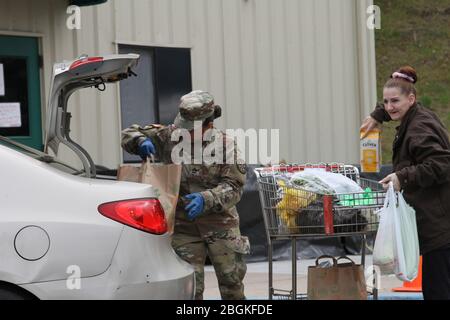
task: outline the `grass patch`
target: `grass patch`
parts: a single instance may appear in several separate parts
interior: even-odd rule
[[[437,114],[450,131],[450,0],[411,0],[407,1],[389,0],[374,0],[374,4],[378,5],[381,10],[381,29],[375,31],[377,70],[377,82],[378,100],[382,101],[382,87],[392,72],[402,65],[411,65],[417,70],[419,78],[417,85],[418,99]],[[395,128],[400,123],[390,123],[384,126],[382,146],[383,163],[392,163],[392,143],[395,133]]]

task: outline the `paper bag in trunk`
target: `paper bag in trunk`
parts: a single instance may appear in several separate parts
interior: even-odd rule
[[[171,164],[153,163],[148,160],[139,167],[131,165],[122,165],[118,171],[118,180],[151,184],[155,190],[157,196],[164,210],[168,226],[168,232],[172,235],[174,227],[176,207],[178,198],[181,175],[181,165]]]
[[[307,294],[309,300],[367,300],[367,292],[363,266],[357,265],[348,257],[341,257],[337,259],[330,256],[322,256],[316,259],[316,266],[312,266],[308,268],[308,273]],[[331,267],[323,267],[319,266],[319,260],[325,258],[332,259],[333,263]],[[350,260],[350,263],[338,263],[342,259]]]

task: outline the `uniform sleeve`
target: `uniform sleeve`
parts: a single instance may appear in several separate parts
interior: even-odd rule
[[[388,113],[385,111],[384,104],[380,102],[379,101],[376,106],[374,111],[369,115],[376,120],[381,123],[386,122],[388,122],[392,120]]]
[[[122,131],[121,136],[121,144],[123,149],[129,153],[134,154],[138,154],[138,148],[140,143],[150,137],[158,152],[158,147],[163,143],[160,139],[157,133],[161,130],[165,129],[165,127],[161,125],[152,125],[141,127],[135,124],[130,127]]]
[[[138,125],[132,125],[132,126],[128,128],[123,130],[121,134],[121,145],[123,149],[129,153],[134,154],[138,154],[138,150],[139,144],[147,138],[147,136],[142,133],[142,128]]]
[[[433,185],[446,183],[450,181],[450,150],[445,147],[445,143],[437,133],[429,128],[423,128],[424,132],[420,135],[416,135],[406,142],[409,143],[409,152],[417,165],[412,165],[402,169],[396,173],[401,185],[403,189],[407,190],[422,187],[429,187]]]
[[[246,165],[242,160],[238,161],[240,158],[239,152],[235,144],[232,152],[234,153],[234,160],[232,164],[227,163],[221,165],[220,176],[220,183],[214,188],[206,190],[201,193],[205,201],[205,205],[204,208],[205,212],[217,213],[222,212],[231,208],[239,202],[241,198],[246,180],[246,175],[247,169]]]

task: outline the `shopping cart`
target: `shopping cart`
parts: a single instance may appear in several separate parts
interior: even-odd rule
[[[256,174],[268,244],[269,276],[269,300],[274,297],[290,299],[306,299],[306,294],[297,294],[297,239],[304,238],[341,237],[360,235],[362,240],[361,263],[365,267],[366,242],[368,233],[376,233],[379,221],[376,211],[383,206],[385,194],[381,184],[371,180],[360,178],[358,169],[353,165],[319,163],[321,164],[288,165],[258,168],[254,170]],[[320,192],[309,191],[301,186],[293,184],[290,180],[295,173],[311,169],[320,170],[341,174],[353,180],[361,187],[362,191],[348,193]],[[291,240],[292,252],[292,290],[273,289],[273,242],[278,240]],[[377,289],[374,284],[369,292],[377,300]]]

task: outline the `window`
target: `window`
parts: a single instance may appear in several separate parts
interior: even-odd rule
[[[0,74],[2,86],[2,94],[0,97],[0,107],[2,110],[2,116],[0,120],[0,135],[9,136],[29,136],[30,132],[29,125],[28,98],[27,73],[27,63],[26,58],[18,57],[0,57]]]
[[[41,107],[39,50],[38,39],[33,37],[11,36],[0,36],[0,135],[10,137],[15,141],[39,150],[43,149],[42,140]]]

